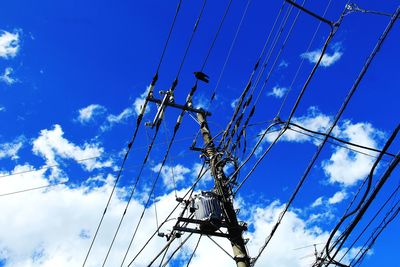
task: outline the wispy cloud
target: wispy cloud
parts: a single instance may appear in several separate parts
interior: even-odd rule
[[[278,66],[280,68],[287,68],[289,65],[289,63],[284,60],[282,60]]]
[[[191,172],[192,171],[188,168],[187,168],[180,164],[176,164],[178,165],[172,166],[164,165],[164,166],[161,171],[160,175],[163,181],[163,183],[166,189],[173,189],[177,184],[181,182],[185,179],[185,175]],[[158,173],[160,169],[161,165],[161,163],[158,164],[152,168],[152,171]]]
[[[105,111],[106,113],[106,108],[104,106],[96,104],[92,104],[88,106],[79,110],[79,114],[77,120],[82,124],[84,124],[94,120],[96,116],[103,114]]]
[[[135,99],[132,105],[122,110],[120,113],[116,114],[109,114],[106,118],[106,122],[101,126],[101,130],[104,131],[110,130],[114,125],[126,123],[128,119],[136,115],[139,115],[141,111],[145,101],[146,96],[147,97],[150,87],[147,87],[145,91],[138,97]],[[146,109],[144,114],[148,113],[151,110],[149,105],[147,105]]]
[[[20,35],[20,31],[18,30],[14,30],[14,32],[2,31],[0,31],[0,57],[8,59],[9,58],[14,57],[16,56],[18,52],[20,47],[19,45],[20,41],[19,39]]]
[[[40,131],[39,137],[33,140],[33,146],[32,150],[34,154],[41,156],[45,159],[47,165],[57,165],[57,159],[70,159],[74,160],[82,166],[88,171],[93,171],[91,170],[112,166],[112,161],[108,160],[103,162],[99,160],[105,150],[96,143],[85,143],[80,146],[73,143],[64,137],[64,133],[60,125],[55,124],[53,129],[48,130],[46,129]],[[52,168],[52,174],[54,178],[57,178],[60,173],[58,168]],[[89,159],[84,161],[80,161],[83,159]]]
[[[233,100],[230,105],[232,109],[235,109],[239,101],[239,98],[237,98]]]
[[[340,43],[337,43],[333,45],[333,53],[330,53],[326,52],[323,56],[321,60],[320,65],[323,67],[328,67],[332,65],[336,62],[341,58],[343,54]],[[321,50],[313,50],[315,51],[306,52],[300,55],[302,58],[306,59],[311,63],[316,63],[320,57],[321,55]]]
[[[19,158],[18,154],[19,150],[23,147],[24,138],[22,137],[16,139],[12,142],[0,144],[0,159],[6,158],[10,158],[13,160],[15,160]]]
[[[288,88],[284,87],[274,86],[272,89],[272,91],[268,93],[268,96],[272,96],[276,98],[282,98],[288,90]]]
[[[341,202],[345,199],[347,198],[347,193],[344,191],[338,191],[340,192],[336,192],[333,196],[328,199],[328,203],[332,205],[333,204],[337,204]]]
[[[14,78],[11,76],[14,70],[10,67],[8,67],[4,70],[3,74],[0,77],[0,81],[1,81],[9,85],[11,85],[18,81],[16,78]]]

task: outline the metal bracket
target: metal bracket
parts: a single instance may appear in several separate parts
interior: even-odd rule
[[[163,106],[168,106],[176,108],[182,110],[189,111],[202,114],[206,116],[210,116],[211,114],[211,113],[200,108],[200,109],[189,107],[185,105],[178,104],[174,102],[170,102],[166,101],[163,103],[163,100],[157,99],[153,97],[150,97],[146,99],[150,102],[152,102],[161,105],[160,108]]]

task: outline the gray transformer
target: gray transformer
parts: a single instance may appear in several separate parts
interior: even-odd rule
[[[222,211],[219,198],[215,193],[211,192],[202,192],[201,194],[196,196],[192,201],[192,208],[194,211],[196,219],[202,221],[200,224],[200,230],[211,232],[213,232],[220,228],[222,223],[223,218]]]

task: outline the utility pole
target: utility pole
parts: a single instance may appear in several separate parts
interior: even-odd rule
[[[238,267],[250,267],[250,259],[247,253],[245,242],[242,236],[243,231],[247,228],[246,225],[239,224],[233,204],[231,190],[227,182],[228,180],[223,170],[224,162],[220,153],[216,149],[212,140],[212,137],[205,116],[201,113],[197,113],[197,118],[201,126],[201,131],[204,142],[205,154],[209,160],[209,164],[214,181],[214,189],[218,196],[221,197],[222,208],[225,214],[226,226],[228,233],[228,238],[231,243],[235,260]]]
[[[153,123],[149,122],[148,126],[154,127],[162,119],[166,107],[171,107],[181,110],[181,114],[178,118],[174,131],[174,135],[181,122],[184,112],[190,112],[195,113],[200,124],[200,128],[204,142],[204,149],[196,148],[192,147],[193,150],[200,151],[209,165],[214,181],[214,190],[209,192],[196,199],[184,200],[177,197],[177,202],[185,202],[186,206],[192,205],[190,211],[192,214],[188,217],[182,216],[177,218],[177,225],[173,226],[173,235],[161,235],[167,237],[167,240],[172,241],[171,236],[181,236],[181,232],[186,232],[210,236],[224,237],[230,240],[237,267],[250,267],[250,259],[247,253],[245,242],[242,236],[243,232],[247,230],[247,225],[242,222],[238,222],[233,203],[231,184],[225,174],[223,169],[228,160],[223,158],[223,154],[218,151],[213,142],[212,137],[205,117],[212,115],[205,110],[192,107],[192,97],[198,85],[194,86],[187,97],[186,103],[182,105],[175,103],[173,95],[176,84],[175,81],[170,90],[166,92],[160,92],[164,95],[164,99],[156,99],[152,94],[145,100],[158,104],[158,110]],[[207,82],[207,75],[197,72],[195,74],[197,79]],[[227,229],[222,232],[221,228]],[[196,227],[188,227],[193,225]]]

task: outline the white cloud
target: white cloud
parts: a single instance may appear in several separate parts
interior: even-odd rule
[[[122,112],[117,115],[113,115],[113,114],[108,115],[107,120],[109,123],[113,124],[120,123],[124,122],[134,114],[132,108],[127,108],[122,111]]]
[[[323,197],[321,197],[317,198],[312,204],[311,207],[314,207],[312,208],[320,206],[323,204]]]
[[[13,72],[13,68],[9,67],[7,67],[2,75],[0,75],[0,81],[1,81],[7,84],[7,85],[11,85],[18,81],[18,80],[12,77],[11,75]]]
[[[194,105],[194,107],[199,109],[201,108],[205,109],[208,108],[210,101],[204,94],[197,94],[199,95],[195,95],[193,99]],[[215,99],[216,101],[218,98],[218,96],[216,96]]]
[[[57,165],[57,159],[72,159],[76,161],[88,171],[91,171],[95,169],[112,166],[112,161],[109,160],[104,162],[99,161],[97,158],[83,161],[78,160],[96,157],[100,157],[105,150],[97,144],[92,144],[86,143],[81,146],[76,145],[63,137],[64,133],[60,125],[55,124],[53,129],[49,130],[41,130],[39,137],[33,141],[33,146],[32,150],[34,154],[39,155],[46,159],[46,165]],[[52,172],[54,177],[58,176],[59,172],[59,168],[52,168]]]
[[[213,179],[211,175],[210,170],[206,168],[206,165],[203,169],[202,168],[203,164],[197,163],[195,163],[192,168],[192,176],[194,180],[197,179],[199,174],[202,169],[202,173],[203,174],[201,179],[199,184],[200,186],[204,186]]]
[[[237,98],[233,100],[230,105],[232,109],[236,109],[236,107],[239,101],[239,98]]]
[[[293,123],[300,125],[311,130],[321,132],[325,132],[332,123],[332,119],[330,116],[323,114],[315,107],[310,107],[306,115],[299,117],[294,117],[292,120]],[[287,130],[280,139],[281,141],[296,142],[301,143],[309,141],[313,141],[316,145],[320,142],[306,135],[293,131]],[[280,132],[276,131],[269,134],[267,134],[265,139],[267,142],[271,142],[275,140],[275,139]],[[305,132],[301,130],[296,128],[297,131]],[[259,133],[262,134],[264,130]]]
[[[322,58],[320,65],[323,67],[328,67],[335,63],[336,62],[342,57],[343,53],[342,51],[341,53],[341,47],[340,43],[337,43],[333,45],[334,52],[330,55],[327,51]],[[321,55],[321,50],[316,50],[314,51],[306,52],[300,55],[302,58],[306,59],[311,63],[316,63],[319,59]]]
[[[6,110],[7,109],[3,106],[0,106],[0,112],[5,112]]]
[[[289,66],[289,63],[284,60],[282,60],[279,65],[278,67],[281,68],[285,68]]]
[[[2,213],[0,217],[0,261],[5,260],[1,265],[7,267],[48,267],[53,266],[62,267],[82,265],[85,256],[108,197],[112,189],[112,183],[107,183],[100,187],[92,188],[81,186],[72,188],[62,185],[43,190],[32,191],[28,193],[10,196],[0,202]],[[116,227],[126,203],[123,197],[128,193],[121,189],[117,189],[117,197],[113,198],[86,266],[92,267],[101,265],[110,243]],[[109,258],[107,266],[119,266],[128,244],[133,233],[132,224],[136,224],[144,205],[133,198],[125,220]],[[44,170],[36,172],[13,176],[12,179],[0,180],[0,194],[33,187],[49,185],[49,181],[44,176]],[[156,227],[154,206],[151,206],[144,217],[135,244],[143,244]],[[165,239],[155,237],[138,260],[136,266],[144,266],[166,243]],[[176,202],[173,194],[158,197],[157,207],[159,220],[163,220]],[[12,173],[28,170],[34,167],[25,165],[16,167]],[[168,230],[175,221],[171,221],[168,225]],[[128,260],[132,259],[133,253],[129,253]],[[138,246],[134,246],[132,250],[137,251]],[[110,182],[114,179],[106,179]],[[164,232],[167,228],[162,228]]]
[[[328,199],[328,203],[331,204],[337,204],[341,202],[345,199],[347,198],[347,193],[344,191],[338,191],[340,192],[336,192],[333,196]]]
[[[282,98],[288,90],[288,89],[289,88],[276,86],[272,88],[272,92],[268,93],[268,96],[272,96],[276,98]]]
[[[62,185],[45,190],[39,190],[10,197],[5,201],[0,202],[2,213],[0,217],[0,260],[5,258],[4,267],[24,266],[29,267],[46,267],[55,266],[59,267],[78,266],[82,264],[105,204],[112,189],[113,176],[88,178],[108,181],[99,187],[77,186],[72,188]],[[313,254],[313,247],[297,250],[298,248],[326,241],[329,233],[311,225],[300,217],[301,210],[288,211],[270,244],[258,261],[259,266],[301,267],[308,266],[314,258],[301,259],[304,255]],[[256,255],[265,238],[270,232],[283,207],[278,201],[265,205],[254,206],[240,199],[239,208],[246,207],[251,215],[248,221],[252,230],[244,235],[250,239],[248,247],[251,256]],[[117,196],[112,200],[86,266],[100,266],[104,258],[125,205],[127,191],[122,188],[117,188]],[[107,266],[119,266],[133,232],[132,226],[138,221],[143,206],[136,196],[131,203],[109,258]],[[204,236],[190,266],[210,265],[210,259],[213,259],[213,266],[229,267],[234,263],[232,259],[220,251],[218,247]],[[17,175],[9,180],[0,180],[0,194],[19,190],[31,187],[44,186],[50,183],[45,176],[45,170]],[[148,208],[127,259],[131,260],[147,239],[156,230],[155,209],[154,203]],[[149,244],[135,262],[138,267],[146,266],[152,258],[166,244],[166,240],[156,236]],[[176,203],[173,192],[156,198],[157,213],[159,221],[163,221]],[[197,238],[195,236],[184,247],[176,257],[188,259]],[[13,171],[0,173],[2,175],[29,170],[34,166],[26,165],[18,165]],[[231,248],[228,239],[216,238],[217,242],[231,254]],[[171,220],[160,230],[164,233],[168,233],[175,221]],[[175,242],[169,251],[173,251],[180,242]],[[181,197],[187,189],[177,192]],[[176,217],[179,210],[171,217]],[[290,240],[289,246],[286,240]]]
[[[15,57],[17,54],[19,50],[19,31],[15,30],[13,33],[6,31],[0,31],[0,57],[6,58]]]
[[[315,261],[313,244],[317,244],[318,252],[323,248],[322,243],[325,243],[330,233],[310,224],[301,217],[296,211],[290,210],[286,214],[283,220],[270,243],[257,262],[257,266],[272,267],[303,267],[310,266]],[[264,243],[265,239],[270,233],[283,207],[277,200],[268,205],[256,207],[247,204],[246,209],[251,210],[251,216],[248,221],[254,230],[245,234],[245,237],[250,239],[247,246],[250,256],[254,256],[258,254],[259,249]],[[213,259],[212,266],[228,267],[234,265],[234,261],[207,238],[203,238],[191,263],[192,267],[206,266],[210,265],[210,259]],[[231,253],[232,248],[226,239],[214,238],[227,252]],[[193,248],[197,238],[194,238],[187,247],[187,251],[192,251],[188,247]],[[310,257],[303,258],[307,255],[313,255]],[[349,262],[347,257],[344,262]]]
[[[121,112],[118,114],[109,114],[106,119],[106,121],[101,127],[101,131],[106,131],[112,128],[115,124],[119,124],[126,123],[128,119],[134,116],[135,115],[139,115],[143,106],[148,93],[150,88],[150,86],[146,88],[146,89],[140,96],[135,99],[132,105],[126,108]],[[149,112],[151,110],[149,105],[147,105],[145,112],[145,114]]]
[[[330,182],[335,183],[339,183],[345,186],[349,186],[353,185],[358,181],[366,177],[369,173],[375,158],[348,150],[339,146],[331,156],[329,160],[324,161],[322,165],[325,173],[329,178]],[[353,123],[350,121],[345,121],[341,127],[339,137],[343,138],[351,142],[374,148],[377,148],[378,143],[384,138],[384,133],[375,128],[369,123]],[[357,148],[357,150],[371,154],[376,155],[376,153]]]
[[[106,111],[106,108],[104,106],[96,104],[92,104],[88,106],[79,110],[79,114],[77,119],[81,124],[87,123],[94,120],[94,116],[95,117],[102,114]]]
[[[14,160],[18,159],[19,158],[18,153],[21,148],[22,148],[23,144],[23,138],[18,138],[13,141],[14,142],[0,144],[0,159],[5,158],[10,158]]]
[[[136,98],[133,104],[136,115],[139,115],[141,112],[143,106],[145,102],[145,100],[149,92],[150,88],[150,86],[149,85],[146,89],[140,96]],[[150,110],[150,108],[148,104],[145,111],[145,114],[149,112]]]
[[[187,168],[180,164],[176,164],[178,165],[172,166],[164,165],[164,166],[161,171],[160,175],[163,181],[165,188],[169,190],[174,188],[176,184],[177,184],[184,180],[185,179],[185,175],[191,172],[191,170]],[[158,164],[152,168],[152,171],[158,173],[160,169],[161,165],[161,163]]]
[[[329,159],[322,162],[322,167],[325,174],[328,178],[330,183],[339,183],[344,186],[349,186],[353,185],[368,175],[375,158],[370,156],[355,152],[343,147],[334,146],[332,154]],[[348,120],[345,120],[333,129],[333,136],[346,140],[350,142],[373,148],[377,148],[379,143],[383,141],[385,134],[381,131],[375,128],[369,123],[364,122],[354,123]],[[321,132],[326,132],[332,123],[332,117],[322,113],[315,108],[310,108],[308,112],[305,116],[297,117],[292,118],[292,122],[299,125],[314,131]],[[300,129],[293,126],[298,132],[293,131],[289,129],[281,136],[280,141],[295,142],[301,143],[304,142],[312,142],[316,145],[320,144],[321,140],[312,138],[299,132],[310,134]],[[275,131],[266,135],[264,142],[271,142],[275,140],[279,132]],[[357,148],[358,151],[374,155],[376,155],[376,153],[363,149]],[[261,146],[256,155],[260,154],[262,150]],[[261,135],[264,131],[263,129],[260,133]]]

